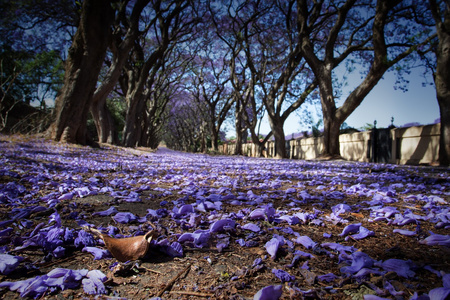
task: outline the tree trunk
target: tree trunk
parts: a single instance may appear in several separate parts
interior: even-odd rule
[[[111,113],[106,105],[106,98],[105,101],[95,102],[92,103],[90,109],[97,131],[98,136],[99,138],[99,142],[103,143],[114,144],[118,144],[118,135],[114,125],[114,120]]]
[[[243,125],[241,104],[239,100],[236,101],[235,116],[235,127],[236,137],[235,144],[236,146],[234,151],[234,155],[242,155],[243,135],[242,127]]]
[[[137,147],[140,139],[141,133],[141,113],[145,107],[142,94],[137,92],[132,92],[127,98],[128,108],[126,112],[126,116],[125,125],[123,131],[123,140],[122,144],[126,147]]]
[[[441,122],[440,137],[439,161],[440,165],[446,166],[450,166],[450,10],[450,5],[447,5],[447,10],[445,13],[443,22],[439,20],[437,22],[437,33],[439,38],[439,42],[436,54],[437,62],[436,70],[434,78],[436,89],[437,100],[440,108],[440,118]],[[434,10],[436,8],[436,4],[434,1],[430,1]],[[437,16],[435,18],[437,21]]]
[[[341,123],[335,120],[334,116],[326,115],[324,114],[323,118],[324,120],[324,150],[321,155],[327,158],[340,158],[340,142],[339,144],[340,127]]]
[[[269,115],[269,121],[271,128],[275,141],[275,154],[274,158],[280,159],[285,158],[286,158],[286,141],[283,127],[284,123],[278,118],[274,118]]]
[[[111,6],[111,1],[105,0],[85,0],[83,3],[80,23],[69,51],[66,63],[66,70],[64,80],[64,85],[60,93],[55,102],[54,116],[55,120],[48,130],[47,135],[54,140],[58,141],[82,144],[86,144],[87,140],[87,136],[86,123],[90,105],[110,37],[110,27],[113,21],[114,16],[114,12]]]

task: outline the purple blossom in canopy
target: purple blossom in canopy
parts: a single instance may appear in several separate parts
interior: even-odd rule
[[[210,232],[221,232],[230,230],[234,229],[234,228],[236,224],[234,220],[230,219],[221,219],[211,224],[210,228]]]
[[[282,293],[282,285],[279,285],[275,286],[271,285],[261,289],[254,295],[253,300],[277,300],[281,297]]]
[[[113,216],[113,219],[117,222],[122,224],[126,224],[133,221],[137,221],[138,219],[138,217],[133,214],[129,212],[120,212]]]
[[[280,240],[274,237],[265,244],[266,251],[270,254],[271,258],[274,259],[276,258],[276,255],[281,244]]]
[[[94,256],[94,260],[99,260],[105,258],[111,258],[111,255],[109,251],[95,247],[85,247],[81,250],[84,252],[87,252],[93,255]]]
[[[450,235],[443,235],[437,234],[433,234],[422,240],[420,242],[421,244],[425,244],[430,246],[439,245],[450,247]]]
[[[305,248],[310,249],[314,248],[317,244],[311,238],[307,236],[298,236],[295,240],[295,242],[304,246]]]
[[[295,280],[295,276],[290,275],[289,273],[283,270],[279,269],[272,269],[272,273],[279,279],[283,282],[287,282]]]
[[[353,233],[358,232],[361,225],[361,223],[356,223],[358,224],[351,224],[346,226],[343,230],[341,234],[338,235],[340,236],[345,236],[351,233]]]
[[[351,257],[352,259],[351,266],[347,266],[340,269],[341,273],[347,273],[354,274],[361,270],[363,268],[369,268],[373,266],[374,262],[367,254],[363,252],[358,251],[353,253],[352,253]]]
[[[254,232],[258,232],[260,231],[260,227],[257,225],[253,223],[248,223],[244,225],[240,228],[247,230],[253,231]]]
[[[24,258],[20,256],[14,256],[7,254],[0,254],[0,274],[4,275],[8,275],[9,274],[16,269],[20,262],[24,260]]]
[[[116,208],[116,207],[113,206],[108,209],[103,211],[93,213],[92,216],[109,216],[113,214],[118,212]]]
[[[396,272],[399,276],[406,278],[414,277],[415,273],[415,272],[410,269],[415,266],[414,265],[411,261],[407,261],[399,259],[389,259],[383,262],[376,262],[375,265],[380,267],[384,269],[386,271],[392,271]]]

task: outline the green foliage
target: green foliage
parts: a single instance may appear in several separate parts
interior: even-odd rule
[[[8,47],[4,47],[0,49],[1,76],[2,92],[6,91],[5,85],[11,83],[11,87],[8,91],[8,96],[17,101],[22,101],[28,104],[33,102],[38,104],[42,107],[46,108],[45,100],[49,98],[53,99],[62,85],[64,73],[63,64],[58,52],[51,50],[38,53],[23,51],[15,51]]]

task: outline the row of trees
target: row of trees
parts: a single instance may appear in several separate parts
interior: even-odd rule
[[[46,12],[35,7],[46,5],[46,1],[29,0],[18,14],[13,4],[3,4],[9,24],[2,23],[2,34],[20,33],[22,38],[38,27],[43,49],[36,50],[33,45],[22,46],[21,51],[58,52],[64,55],[64,48],[70,43],[64,62],[65,68],[64,79],[55,102],[54,121],[46,133],[54,140],[85,144],[89,142],[86,125],[89,115],[93,119],[100,143],[156,147],[163,138],[172,147],[185,150],[206,149],[207,140],[213,149],[217,149],[223,127],[227,120],[234,120],[236,143],[241,144],[250,135],[251,140],[262,149],[268,138],[275,137],[276,157],[285,157],[285,137],[283,126],[288,116],[308,101],[320,100],[324,124],[324,156],[339,156],[339,129],[346,119],[359,105],[388,70],[395,70],[400,76],[418,65],[423,65],[433,72],[441,115],[441,134],[440,159],[442,164],[450,163],[449,64],[450,22],[448,1],[431,0],[419,2],[402,0],[305,0],[273,1],[133,0],[83,0],[81,4],[65,3]],[[347,80],[335,75],[343,71],[360,71],[361,79],[347,95],[342,92]],[[116,128],[109,103],[114,100],[123,102],[123,128]],[[264,139],[260,138],[259,125],[263,115],[267,115],[272,130]],[[19,51],[18,42],[12,39],[2,43],[2,52],[8,45],[10,53]],[[2,80],[2,96],[6,94]],[[53,35],[47,33],[51,27]]]

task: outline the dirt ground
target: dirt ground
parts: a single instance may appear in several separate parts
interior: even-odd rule
[[[375,294],[374,289],[383,289],[387,280],[399,293],[396,297],[389,293],[382,296],[389,299],[409,299],[415,292],[420,295],[442,286],[442,279],[436,274],[424,269],[426,265],[444,273],[450,273],[450,248],[419,243],[431,233],[446,235],[450,234],[449,225],[436,229],[436,219],[420,220],[420,231],[414,236],[407,236],[392,232],[396,228],[417,230],[417,223],[411,223],[400,227],[381,221],[373,221],[369,202],[373,200],[373,195],[352,194],[345,192],[350,185],[363,185],[368,189],[379,189],[379,194],[397,200],[384,205],[396,208],[401,213],[408,211],[420,216],[428,216],[430,212],[424,201],[411,201],[411,195],[438,195],[443,201],[434,207],[448,210],[450,197],[449,168],[383,165],[340,161],[328,162],[308,162],[199,155],[190,155],[181,165],[180,158],[171,151],[151,153],[144,150],[125,150],[113,148],[92,149],[67,145],[62,147],[49,142],[36,142],[31,139],[2,137],[0,148],[3,165],[0,177],[0,188],[11,182],[22,184],[35,200],[56,191],[67,177],[55,175],[71,167],[75,168],[68,176],[79,175],[81,183],[101,173],[101,181],[106,184],[117,178],[134,180],[130,188],[135,189],[145,185],[138,180],[145,177],[150,188],[139,192],[140,202],[126,202],[123,198],[102,193],[60,201],[55,209],[27,217],[34,225],[26,229],[17,222],[12,224],[16,237],[4,244],[12,255],[20,255],[37,268],[30,269],[19,268],[8,275],[0,275],[0,281],[16,281],[47,273],[56,268],[100,270],[107,276],[107,295],[88,296],[81,288],[45,292],[39,299],[148,299],[154,297],[165,299],[252,299],[258,290],[270,285],[283,285],[281,299],[363,299],[364,294]],[[145,216],[148,209],[172,209],[181,197],[185,203],[196,203],[195,197],[181,192],[188,186],[187,182],[198,189],[218,189],[224,184],[232,195],[248,195],[265,196],[259,205],[248,205],[245,200],[238,204],[223,200],[220,211],[197,212],[201,220],[196,229],[207,229],[210,223],[206,222],[212,213],[233,216],[271,203],[278,213],[292,211],[310,213],[318,212],[321,222],[315,223],[310,220],[291,225],[286,222],[265,219],[251,221],[260,227],[260,232],[251,234],[240,227],[249,222],[248,215],[236,218],[236,229],[225,233],[230,242],[221,252],[216,248],[217,240],[224,237],[217,233],[212,234],[209,247],[197,248],[183,244],[184,256],[173,258],[151,246],[145,258],[116,266],[115,258],[94,260],[92,254],[68,247],[63,258],[48,257],[42,248],[29,248],[19,251],[13,249],[20,244],[19,236],[27,236],[39,222],[47,222],[49,214],[58,211],[65,227],[79,229],[75,214],[94,226],[116,226],[123,235],[133,234],[137,228],[151,230],[156,223],[160,235],[166,235],[170,241],[177,241],[179,235],[196,228],[187,228],[170,214],[149,222],[121,224],[114,221],[111,216],[95,216],[91,215],[114,206],[121,212],[130,212],[140,217]],[[378,261],[392,259],[411,260],[415,265],[415,275],[410,278],[401,277],[394,271],[369,274],[363,281],[341,274],[340,268],[349,264],[339,260],[339,253],[326,248],[322,243],[336,243],[354,247]],[[297,243],[281,246],[275,259],[271,258],[264,245],[276,234],[292,241],[291,230],[310,237],[317,245],[309,250]],[[357,223],[374,232],[374,236],[357,240],[340,235],[346,225]],[[12,205],[3,200],[0,205],[0,221],[11,219],[11,209],[25,207],[30,204],[23,200]],[[32,193],[33,186],[26,176],[37,176],[31,166],[49,170],[40,189]],[[98,161],[119,162],[120,167],[103,168],[84,166],[85,160],[100,154],[103,158]],[[347,224],[328,221],[334,206],[342,203],[349,205],[353,209],[339,215]],[[273,274],[272,269],[281,269],[296,277],[293,281],[283,282]],[[20,293],[0,288],[0,299],[18,299]],[[300,257],[292,267],[295,249],[313,254],[312,258]],[[332,273],[338,277],[331,282],[319,281],[317,276]],[[74,155],[71,162],[54,160],[59,154],[67,158],[69,153]],[[252,247],[239,246],[238,239],[252,240]],[[222,168],[218,162],[229,163],[233,158],[241,163]],[[381,187],[390,187],[392,194],[387,194]],[[331,197],[335,191],[342,193],[343,197]],[[303,199],[300,192],[305,192],[311,197]],[[148,164],[148,170],[142,170],[142,164]],[[134,168],[133,160],[139,165],[139,169]],[[235,178],[236,185],[227,184]],[[292,187],[296,192],[285,193]],[[168,167],[173,158],[173,168]],[[288,173],[296,167],[296,173]],[[251,165],[256,160],[259,166]],[[259,258],[261,263],[254,263]]]

